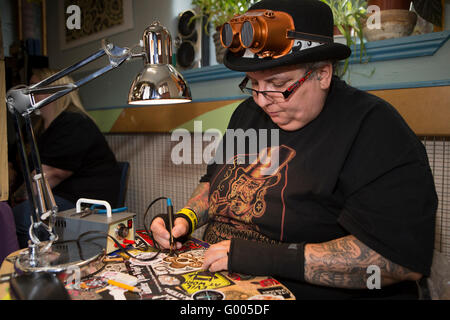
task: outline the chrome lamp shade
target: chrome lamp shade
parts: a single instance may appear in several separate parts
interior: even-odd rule
[[[136,77],[131,86],[128,97],[128,103],[139,105],[160,104],[183,103],[190,102],[192,100],[189,89],[180,73],[170,64],[165,64],[161,65],[155,64],[147,64],[144,68]]]
[[[150,105],[165,104],[186,103],[192,100],[190,91],[183,77],[175,68],[171,63],[172,57],[172,52],[171,37],[169,31],[158,22],[154,22],[144,31],[143,35],[142,44],[144,48],[144,55],[145,65],[142,71],[136,77],[131,86],[128,96],[128,103],[136,105]]]

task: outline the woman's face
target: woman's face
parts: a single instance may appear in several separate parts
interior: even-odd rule
[[[278,99],[269,99],[260,94],[253,94],[254,101],[270,116],[272,121],[284,130],[291,131],[300,129],[317,117],[322,110],[326,97],[327,91],[322,88],[320,82],[314,79],[310,79],[306,81],[287,99],[282,98]],[[253,89],[261,91],[269,90],[274,91],[284,91],[291,85],[298,80],[302,78],[307,70],[298,69],[294,67],[283,67],[263,71],[247,72],[247,76]]]

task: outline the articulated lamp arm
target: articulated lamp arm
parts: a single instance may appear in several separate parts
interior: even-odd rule
[[[8,107],[11,112],[17,111],[20,115],[30,114],[76,89],[115,68],[119,66],[125,61],[133,57],[139,57],[143,54],[132,54],[129,48],[122,48],[114,46],[113,44],[102,41],[102,49],[79,62],[33,85],[27,87],[23,86],[13,88],[7,92],[6,98]],[[50,84],[59,79],[104,56],[108,55],[109,61],[108,65],[73,83],[57,86],[51,86]],[[53,93],[52,95],[36,103],[32,94]]]
[[[35,246],[41,243],[34,231],[40,226],[43,226],[50,235],[50,241],[46,248],[50,248],[51,244],[59,238],[53,231],[56,215],[58,208],[55,202],[53,194],[47,180],[44,175],[30,117],[34,111],[45,106],[111,70],[117,67],[130,58],[143,56],[140,54],[132,54],[130,49],[117,47],[102,40],[102,49],[81,61],[31,86],[18,86],[11,89],[7,92],[6,100],[9,111],[15,115],[15,124],[19,146],[19,150],[28,197],[31,205],[31,219],[32,223],[29,230],[30,239]],[[73,83],[69,83],[64,85],[50,85],[55,81],[96,60],[107,54],[110,61],[108,65]],[[24,118],[26,135],[30,141],[31,153],[31,160],[36,173],[32,178],[30,172],[20,118]],[[52,94],[39,102],[35,102],[34,94],[45,94]],[[46,219],[49,223],[43,223]]]
[[[169,31],[156,20],[144,30],[140,46],[143,50],[135,55],[129,48],[121,48],[102,40],[102,49],[79,62],[31,86],[20,86],[10,89],[7,93],[6,97],[8,109],[14,116],[20,154],[28,196],[32,207],[31,218],[30,236],[33,247],[41,243],[33,231],[41,224],[50,233],[50,243],[46,246],[47,250],[58,237],[52,232],[58,209],[55,203],[52,192],[43,174],[38,150],[34,135],[30,116],[34,111],[43,107],[122,64],[129,59],[137,57],[144,58],[144,68],[136,77],[129,92],[128,104],[147,104],[183,103],[192,101],[190,91],[183,77],[171,64],[172,54],[171,37]],[[55,86],[50,85],[55,81],[104,56],[108,56],[109,64],[104,67],[73,83]],[[35,176],[31,178],[20,121],[23,117],[25,121],[25,127],[31,150],[31,158],[36,172]],[[52,94],[37,103],[34,98],[34,94],[45,93]],[[48,225],[42,222],[48,219]]]

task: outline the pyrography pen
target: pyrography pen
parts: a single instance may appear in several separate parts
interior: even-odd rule
[[[167,198],[167,211],[169,223],[169,228],[170,238],[169,242],[170,248],[170,255],[172,256],[174,252],[175,248],[175,244],[173,236],[172,231],[174,225],[174,221],[173,208],[172,202],[170,198]]]

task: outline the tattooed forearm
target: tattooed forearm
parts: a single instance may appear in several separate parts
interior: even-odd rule
[[[204,182],[199,184],[188,201],[185,207],[190,208],[195,212],[199,220],[198,223],[198,227],[206,223],[208,219],[208,213],[209,203],[208,201],[210,184],[208,182]]]
[[[367,280],[370,275],[367,271],[367,268],[372,265],[379,267],[381,272],[381,286],[385,286],[391,284],[404,280],[416,280],[420,279],[421,275],[390,261],[365,245],[355,237],[350,235],[342,238],[323,243],[305,245],[305,280],[310,283],[328,286],[346,288],[367,288]]]

